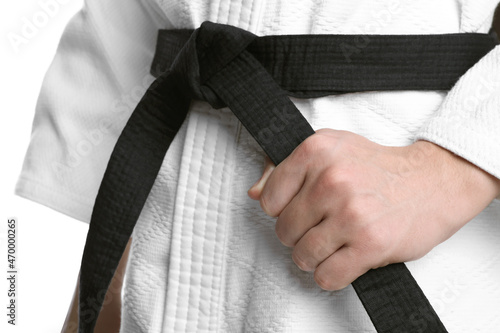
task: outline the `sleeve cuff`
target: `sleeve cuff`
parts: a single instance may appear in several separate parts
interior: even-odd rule
[[[60,190],[52,190],[50,187],[35,180],[24,177],[20,177],[17,182],[15,190],[16,195],[35,202],[41,204],[82,222],[89,223],[93,206],[93,202],[80,197],[75,196],[72,192],[65,192]]]

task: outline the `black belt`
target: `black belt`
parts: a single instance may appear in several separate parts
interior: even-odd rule
[[[79,305],[79,332],[92,332],[107,289],[172,140],[184,121],[192,99],[205,100],[215,108],[229,107],[275,164],[279,164],[305,139],[315,132],[290,100],[288,95],[305,98],[358,91],[389,90],[447,90],[474,64],[495,46],[493,38],[484,34],[406,35],[315,35],[258,37],[246,31],[229,26],[206,22],[197,30],[160,31],[152,72],[157,77],[135,109],[120,136],[112,153],[95,202],[81,266]],[[369,271],[352,283],[378,332],[447,332],[421,290],[403,263],[399,263]]]

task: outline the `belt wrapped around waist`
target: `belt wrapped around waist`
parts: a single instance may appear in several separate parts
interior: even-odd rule
[[[466,71],[495,46],[495,40],[487,34],[402,35],[303,35],[258,37],[244,30],[230,26],[206,22],[197,30],[160,31],[151,73],[157,77],[136,107],[119,138],[109,160],[94,206],[81,265],[79,305],[79,333],[92,332],[103,301],[102,291],[107,290],[119,261],[157,175],[168,147],[185,119],[192,99],[205,100],[215,108],[229,107],[275,164],[279,164],[304,140],[315,132],[287,96],[306,98],[351,92],[385,90],[449,90]],[[369,271],[352,284],[378,332],[447,332],[421,290],[404,264],[399,263]]]

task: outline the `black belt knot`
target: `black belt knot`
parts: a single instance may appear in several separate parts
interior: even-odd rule
[[[248,46],[257,36],[247,31],[232,26],[217,24],[210,22],[204,22],[197,30],[181,30],[172,32],[170,38],[178,43],[174,49],[177,54],[169,70],[165,73],[161,74],[159,79],[162,80],[162,75],[176,75],[178,82],[184,86],[185,91],[191,94],[192,99],[202,100],[208,102],[213,108],[217,109],[227,106],[209,86],[205,85],[210,78],[220,71],[238,56],[245,51]],[[159,69],[154,74],[159,75]],[[176,52],[180,47],[180,52]]]

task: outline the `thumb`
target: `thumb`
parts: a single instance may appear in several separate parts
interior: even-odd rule
[[[261,177],[247,192],[249,197],[254,200],[260,200],[260,197],[263,189],[267,180],[275,168],[275,166],[271,160],[267,157],[266,158],[266,163],[265,168]]]

